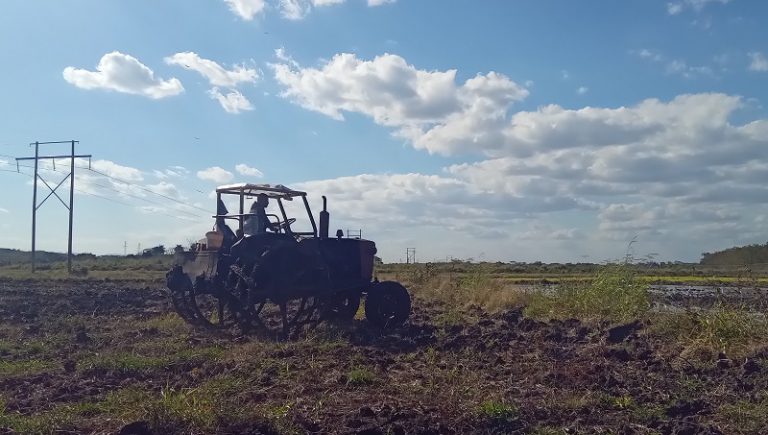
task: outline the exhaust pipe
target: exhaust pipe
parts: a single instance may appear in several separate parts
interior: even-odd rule
[[[322,196],[323,202],[323,209],[319,215],[319,239],[327,239],[329,235],[329,214],[327,210],[327,200],[326,196]]]

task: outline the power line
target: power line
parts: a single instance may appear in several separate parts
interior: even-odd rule
[[[207,213],[210,213],[210,210],[190,204],[185,203],[177,199],[167,195],[157,192],[151,190],[141,185],[115,177],[100,171],[90,168],[82,168],[106,177],[129,185],[134,186],[142,190],[159,196],[171,201],[176,202],[187,207],[194,208]]]
[[[125,206],[134,208],[138,205],[132,204],[109,197],[86,191],[81,189],[75,188],[75,191],[82,194],[102,199]],[[169,217],[185,221],[189,221],[189,219],[163,212],[157,212],[160,214]],[[9,170],[0,170],[1,171],[24,175],[30,177],[34,176],[25,172]],[[188,214],[189,216],[202,219],[204,216],[192,214],[188,212],[183,212]],[[119,193],[125,193],[118,190],[104,186],[99,186]],[[60,171],[47,168],[40,168],[41,170],[46,171],[60,172]],[[33,168],[25,165],[19,165],[20,167],[27,168]],[[152,203],[156,205],[163,205],[156,203]],[[137,197],[143,199],[145,198]]]
[[[165,206],[166,205],[156,201],[149,200],[150,199],[119,190],[113,187],[104,185],[91,180],[88,182],[95,186],[97,186],[117,193],[123,195],[144,201],[150,204],[158,206]],[[189,211],[181,210],[176,209],[177,212],[183,213],[196,218],[202,218],[206,217],[198,214],[193,213]],[[42,170],[48,171],[59,172],[64,173],[54,168],[47,168],[43,167]],[[75,190],[82,193],[88,193],[88,192],[81,190]],[[19,165],[22,167],[31,168],[31,167],[23,165]]]
[[[196,206],[192,204],[188,204],[170,196],[155,191],[136,183],[117,177],[111,175],[95,169],[89,166],[87,167],[74,165],[75,168],[87,170],[94,173],[116,181],[127,185],[135,187],[145,192],[158,196],[186,207],[192,208],[206,213],[207,214],[211,213],[211,210]],[[140,197],[123,192],[111,189],[124,194],[135,197],[139,199],[146,200],[145,198]],[[189,214],[196,217],[202,217],[191,213],[179,210],[181,212]],[[0,154],[3,157],[15,158],[16,157],[4,154]],[[202,191],[196,190],[198,192],[202,194]],[[161,205],[163,204],[153,203],[156,205]],[[56,171],[55,167],[53,170]]]

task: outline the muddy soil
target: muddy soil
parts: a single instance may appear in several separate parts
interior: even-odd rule
[[[724,355],[697,362],[680,356],[680,349],[651,334],[647,323],[635,322],[622,325],[587,324],[574,320],[543,322],[524,317],[520,309],[490,314],[475,306],[446,317],[446,308],[417,298],[408,324],[390,333],[374,329],[363,320],[310,333],[286,344],[256,338],[196,331],[176,321],[161,289],[110,282],[65,283],[4,281],[0,283],[0,406],[0,433],[65,430],[69,433],[253,433],[436,434],[490,433],[687,434],[768,433],[749,410],[768,405],[768,347],[739,360]],[[213,405],[191,401],[185,405],[205,413],[220,404],[205,422],[171,407],[165,415],[153,411],[145,404],[134,410],[81,406],[106,401],[120,392],[140,390],[154,397],[165,397],[163,391],[207,391],[215,384]]]

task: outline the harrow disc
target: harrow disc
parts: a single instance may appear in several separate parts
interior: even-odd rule
[[[243,332],[258,331],[273,336],[281,336],[286,337],[297,331],[306,325],[320,320],[318,313],[322,303],[320,298],[308,296],[296,299],[281,299],[278,294],[267,294],[265,290],[259,286],[259,271],[255,265],[249,265],[243,266],[233,265],[227,282],[229,294],[238,295],[232,298],[231,304],[237,306],[233,311],[239,326]]]

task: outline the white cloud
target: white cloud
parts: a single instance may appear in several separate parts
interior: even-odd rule
[[[280,13],[282,17],[291,20],[299,20],[303,19],[312,12],[313,8],[318,8],[344,4],[347,0],[274,0],[275,7]],[[251,20],[255,17],[263,13],[267,8],[267,4],[266,0],[224,0],[235,14],[246,20]],[[397,0],[367,0],[368,6],[374,7],[395,2]]]
[[[667,3],[667,11],[669,15],[676,15],[681,13],[685,9],[689,8],[697,12],[701,11],[704,7],[711,3],[715,3],[726,4],[732,0],[681,0]]]
[[[749,71],[764,72],[768,72],[768,58],[763,53],[759,52],[750,52],[749,56],[751,60],[749,67]]]
[[[189,174],[189,170],[181,166],[172,166],[162,170],[153,170],[153,175],[157,178],[162,180],[172,178],[181,178]]]
[[[110,176],[129,182],[139,182],[144,180],[142,171],[136,168],[120,165],[112,161],[106,160],[95,160],[90,164],[93,168]],[[77,161],[75,165],[83,166],[88,163]],[[64,161],[69,162],[69,158]]]
[[[309,13],[311,11],[312,5],[309,0],[280,0],[279,7],[280,7],[281,15],[285,18],[291,20],[300,20],[306,17]]]
[[[179,198],[180,194],[178,188],[174,184],[164,181],[154,184],[150,184],[146,185],[146,188],[158,193],[174,198]]]
[[[66,81],[80,88],[89,90],[94,89],[105,89],[125,93],[140,95],[155,99],[177,95],[183,92],[184,88],[179,80],[175,78],[164,80],[155,76],[154,72],[135,58],[129,55],[114,51],[103,56],[96,67],[96,72],[69,66],[63,70],[63,76]]]
[[[667,63],[666,68],[666,72],[669,74],[676,74],[686,78],[693,78],[699,76],[713,76],[714,74],[713,70],[707,66],[690,66],[685,61],[678,59],[674,59]]]
[[[8,214],[10,213],[8,209],[0,207],[0,213]]]
[[[279,48],[275,49],[275,55],[280,61],[285,63],[296,69],[300,68],[299,64],[289,55],[286,52],[284,46]]]
[[[631,50],[630,53],[635,55],[644,60],[650,62],[657,64],[663,64],[667,74],[674,75],[679,75],[685,78],[690,79],[704,76],[715,77],[714,71],[712,67],[705,65],[696,66],[688,64],[685,60],[679,59],[669,59],[660,52],[646,48],[638,50]],[[717,62],[722,58],[715,57],[713,61]]]
[[[580,86],[582,87],[577,88],[576,92],[580,95],[584,95],[589,92],[589,88],[584,86]]]
[[[249,166],[245,164],[237,164],[235,168],[238,173],[242,175],[260,178],[264,175],[261,171],[255,168]]]
[[[260,14],[265,10],[266,4],[266,0],[224,0],[228,5],[231,11],[242,18],[247,21],[253,20],[256,16]]]
[[[397,233],[386,233],[392,228],[411,227],[410,237],[422,243],[407,242],[407,246],[432,249],[419,234],[471,234],[473,239],[510,237],[531,248],[538,243],[588,243],[592,258],[612,258],[596,247],[622,245],[636,236],[653,251],[692,256],[710,248],[689,242],[719,237],[729,242],[759,235],[768,225],[755,226],[750,217],[768,214],[764,199],[768,194],[768,119],[734,125],[728,120],[743,105],[741,98],[722,94],[681,95],[669,101],[650,99],[629,107],[566,109],[554,106],[512,114],[502,136],[511,143],[491,149],[492,159],[447,167],[442,175],[412,174],[368,174],[302,183],[296,187],[315,195],[326,194],[331,201],[334,218],[351,228],[362,226],[385,237],[390,246]],[[441,255],[468,249],[466,240],[449,246],[440,242]],[[575,228],[571,222],[577,215],[579,223],[594,221]]]
[[[669,15],[676,15],[683,11],[683,4],[681,3],[668,3],[667,6],[667,10]]]
[[[237,114],[243,111],[248,111],[253,110],[253,107],[249,100],[238,91],[236,90],[231,90],[227,93],[223,94],[220,92],[218,87],[215,87],[208,92],[212,99],[216,99],[227,113]]]
[[[354,54],[337,54],[320,68],[301,68],[289,63],[272,64],[276,79],[283,87],[282,96],[310,110],[319,112],[338,120],[344,120],[343,112],[356,112],[369,116],[378,124],[396,128],[396,134],[412,141],[416,147],[446,154],[453,152],[469,140],[479,146],[494,142],[498,139],[485,134],[502,121],[510,105],[527,97],[528,91],[504,75],[494,72],[478,75],[461,84],[456,83],[456,70],[440,71],[418,70],[398,55],[386,54],[367,61],[358,59]],[[430,145],[439,142],[438,146]]]
[[[216,62],[208,59],[201,58],[197,53],[191,52],[181,52],[165,58],[165,62],[170,65],[177,65],[197,72],[204,76],[212,86],[220,86],[233,88],[242,83],[253,83],[259,78],[259,74],[257,70],[253,68],[247,68],[243,65],[234,65],[232,69],[228,70],[224,68]]]
[[[218,166],[214,166],[197,172],[197,177],[203,180],[218,183],[218,184],[225,183],[232,181],[234,177],[234,174]]]
[[[649,49],[646,48],[630,52],[635,54],[641,58],[656,62],[659,62],[663,60],[663,56],[659,52]]]

